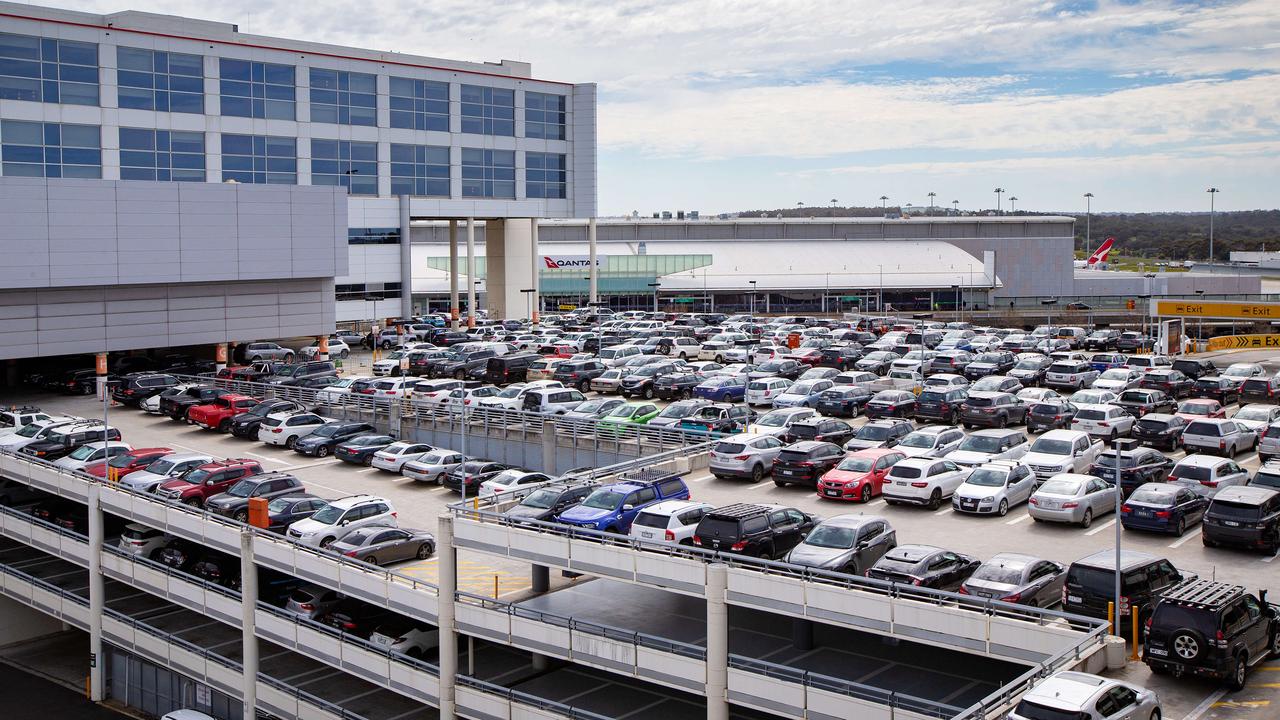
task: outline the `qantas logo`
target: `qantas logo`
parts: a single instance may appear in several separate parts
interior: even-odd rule
[[[542,258],[547,269],[582,268],[590,268],[592,264],[589,257],[563,256],[558,257],[550,256],[543,256]],[[597,258],[597,267],[601,261]]]
[[[1091,267],[1099,263],[1105,263],[1115,242],[1115,238],[1109,235],[1105,240],[1087,260],[1087,265]]]

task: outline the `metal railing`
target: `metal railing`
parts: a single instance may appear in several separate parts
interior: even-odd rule
[[[923,715],[934,718],[951,719],[961,712],[961,708],[907,694],[887,690],[810,671],[780,665],[766,661],[730,654],[729,667],[825,691]]]
[[[574,720],[611,720],[611,718],[568,705],[474,678],[460,673],[456,679],[459,686],[470,688],[486,694],[506,699],[509,703],[516,703],[541,710],[552,712]]]
[[[321,633],[345,643],[350,643],[366,651],[386,657],[391,660],[411,667],[439,678],[439,666],[411,656],[393,651],[389,647],[381,646],[359,636],[308,618],[299,616],[259,600],[256,603],[256,609],[297,626]],[[337,666],[337,663],[330,662],[328,664]]]

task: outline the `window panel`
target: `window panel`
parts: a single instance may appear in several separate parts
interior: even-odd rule
[[[464,197],[515,198],[515,185],[513,181],[505,181],[508,177],[514,180],[514,151],[491,150],[462,148],[462,193]]]
[[[99,82],[98,53],[97,44],[55,39],[46,39],[9,33],[0,33],[0,99],[91,105],[99,105]]]
[[[102,174],[100,128],[96,126],[4,120],[0,124],[0,157],[4,164],[4,174],[37,177],[77,177],[100,178]]]
[[[222,114],[232,116],[294,120],[296,116],[295,70],[293,66],[219,58],[220,92],[222,99]]]
[[[296,143],[295,139],[255,135],[222,134],[221,138],[223,179],[252,184],[296,184]]]
[[[393,162],[391,170],[392,194],[426,196],[448,197],[451,193],[450,183],[449,148],[421,145],[391,144],[391,155]]]
[[[312,138],[312,184],[347,187],[351,194],[377,195],[377,183],[376,142],[358,142]]]
[[[525,92],[525,137],[562,140],[566,138],[565,117],[566,98],[560,95]]]
[[[172,131],[136,128],[119,128],[121,175],[123,179],[142,179],[166,181],[205,181],[205,147],[204,134],[200,132]],[[173,172],[173,168],[183,168],[184,172]]]
[[[448,102],[449,88],[448,83],[405,78],[391,77],[390,84],[391,127],[421,130],[449,131],[449,106]]]
[[[313,68],[310,73],[312,121],[338,124],[376,126],[376,77],[371,74]]]
[[[526,196],[530,198],[561,199],[566,198],[566,160],[564,154],[526,152],[526,162],[525,176]]]

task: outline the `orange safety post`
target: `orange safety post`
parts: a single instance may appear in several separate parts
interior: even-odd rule
[[[248,522],[250,526],[266,529],[269,525],[268,499],[260,497],[249,498],[248,505]]]

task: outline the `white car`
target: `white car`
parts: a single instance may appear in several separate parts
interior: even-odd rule
[[[1057,360],[1048,367],[1043,384],[1048,387],[1081,389],[1090,386],[1099,376],[1098,371],[1092,368],[1088,361],[1082,359],[1078,360]]]
[[[15,433],[23,427],[33,422],[50,419],[48,414],[41,412],[38,408],[24,407],[0,411],[0,437]]]
[[[401,358],[408,354],[409,350],[397,350],[389,353],[381,359],[372,364],[372,371],[375,376],[381,377],[395,374],[398,375],[401,367]]]
[[[1152,355],[1133,355],[1127,358],[1127,366],[1145,372],[1156,369],[1168,369],[1172,367],[1172,361],[1169,357]]]
[[[333,421],[310,412],[294,413],[272,413],[262,420],[258,433],[258,439],[267,444],[282,446],[292,449],[298,439]]]
[[[496,397],[500,392],[500,388],[490,385],[473,388],[455,389],[448,393],[440,400],[440,404],[450,406],[458,406],[467,405],[473,407],[478,407],[481,400]]]
[[[297,542],[315,547],[325,548],[357,529],[373,526],[383,526],[398,527],[397,517],[389,501],[372,495],[355,495],[333,500],[308,518],[294,522],[288,527],[287,536]]]
[[[369,376],[349,376],[339,378],[334,382],[316,391],[315,400],[320,403],[338,403],[351,394],[352,385],[358,381],[369,381],[374,379]]]
[[[619,345],[603,348],[597,353],[597,358],[609,368],[619,367],[631,358],[643,354],[638,346],[632,345]]]
[[[1036,487],[1036,477],[1027,466],[1011,461],[995,461],[975,468],[953,495],[952,505],[955,510],[966,513],[1006,515],[1010,508],[1028,501]]]
[[[1115,510],[1116,489],[1104,480],[1090,475],[1063,473],[1049,478],[1033,494],[1029,501],[1029,513],[1035,522],[1049,521],[1076,524],[1086,528],[1092,524],[1092,520]]]
[[[1243,380],[1255,377],[1264,377],[1267,373],[1260,364],[1254,363],[1233,363],[1220,373],[1221,376],[1228,377],[1238,380]]]
[[[1108,405],[1077,405],[1077,412],[1071,423],[1071,429],[1084,432],[1093,437],[1112,439],[1130,434],[1137,419],[1120,406]]]
[[[752,380],[747,385],[745,400],[748,405],[772,405],[775,398],[784,395],[794,382],[780,377],[766,377]]]
[[[401,467],[401,474],[405,477],[422,482],[440,482],[443,477],[462,463],[462,454],[449,450],[436,449],[416,459],[404,463]]]
[[[947,459],[963,467],[977,467],[995,461],[1019,461],[1027,454],[1030,444],[1023,430],[1008,428],[989,428],[975,431],[963,439],[956,448],[947,455]]]
[[[1021,461],[1030,467],[1040,481],[1062,473],[1083,473],[1096,461],[1103,448],[1103,442],[1095,440],[1085,432],[1065,429],[1048,431],[1035,440]]]
[[[409,397],[419,379],[415,377],[387,377],[376,379],[369,383],[369,387],[361,394],[376,398],[380,400]]]
[[[54,429],[63,425],[81,420],[71,416],[57,416],[32,422],[15,432],[4,436],[0,436],[0,450],[16,453],[22,448],[29,444],[44,439],[52,433]]]
[[[130,473],[119,480],[119,484],[123,487],[140,492],[154,492],[158,486],[204,464],[214,462],[214,457],[206,454],[184,452],[165,455],[154,461],[143,469]]]
[[[903,452],[909,457],[937,458],[946,456],[958,448],[965,439],[965,433],[956,427],[941,425],[928,425],[919,428],[903,437],[895,448]]]
[[[633,521],[629,534],[633,538],[644,541],[682,545],[692,545],[692,538],[702,517],[714,507],[708,503],[685,500],[667,500],[648,506],[638,513]]]
[[[521,407],[523,397],[521,393],[527,384],[518,382],[507,386],[491,396],[479,399],[476,403],[478,407],[491,408],[499,408],[511,410],[517,410]]]
[[[1240,408],[1230,419],[1239,426],[1260,434],[1270,425],[1280,419],[1280,406],[1261,403],[1252,403]]]
[[[410,397],[416,401],[437,401],[453,390],[465,386],[464,381],[453,379],[430,379],[410,378],[414,380],[410,388]]]
[[[1156,693],[1138,685],[1075,671],[1064,671],[1048,677],[1026,693],[1008,715],[1006,720],[1042,720],[1046,718],[1070,718],[1074,720],[1158,720],[1162,716],[1161,705]]]
[[[893,465],[885,478],[882,488],[882,495],[889,505],[906,504],[922,505],[935,510],[941,506],[943,501],[950,498],[969,475],[972,469],[961,467],[946,459],[918,458],[906,458]]]
[[[1126,390],[1136,388],[1145,374],[1136,368],[1126,367],[1107,368],[1090,386],[1095,389],[1106,390],[1117,393],[1121,393]]]
[[[336,337],[330,337],[328,340],[328,353],[330,358],[345,359],[350,355],[350,346],[344,341]],[[303,347],[298,351],[300,357],[310,360],[319,358],[319,341],[314,341],[311,345]]]
[[[1068,401],[1076,406],[1109,404],[1118,399],[1118,394],[1109,390],[1095,389],[1082,389],[1073,393],[1068,397]]]
[[[392,444],[374,453],[371,467],[391,472],[399,473],[405,463],[419,459],[433,450],[432,446],[424,443],[415,443],[400,441]]]
[[[118,547],[123,553],[151,559],[174,538],[159,530],[137,523],[128,523],[118,541]]]
[[[1168,482],[1178,484],[1191,490],[1204,497],[1211,497],[1224,487],[1241,486],[1248,483],[1249,477],[1247,472],[1231,459],[1199,454],[1194,454],[1183,458],[1169,471]]]
[[[370,637],[370,642],[381,649],[419,659],[423,658],[439,646],[439,630],[424,623],[407,618],[399,618],[379,624]]]
[[[481,483],[478,493],[479,496],[488,496],[511,492],[511,499],[521,499],[532,491],[537,486],[552,479],[544,473],[532,472],[513,468],[500,472],[492,478]]]
[[[133,449],[131,445],[123,442],[115,441],[104,442],[100,441],[83,444],[67,455],[53,462],[54,466],[68,470],[82,470],[88,465],[110,459],[118,455],[126,453]]]
[[[779,436],[785,433],[795,421],[804,418],[819,415],[813,408],[784,408],[771,411],[765,414],[747,428],[746,433],[754,435],[766,435]]]

